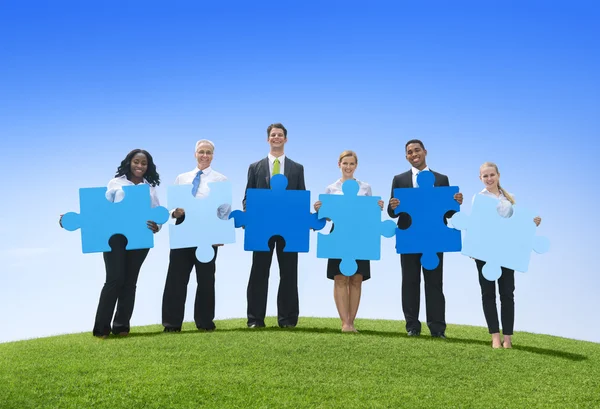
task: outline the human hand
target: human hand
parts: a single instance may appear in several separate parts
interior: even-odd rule
[[[458,205],[462,205],[463,201],[463,194],[459,192],[454,195],[454,199],[460,204]]]
[[[147,221],[147,226],[153,233],[157,233],[159,229],[158,225],[155,222],[151,221]]]
[[[379,200],[378,203],[378,204],[380,207],[382,211],[384,206],[384,202],[383,200]]]
[[[321,206],[322,206],[322,202],[320,201],[316,201],[318,202],[315,202],[313,206],[315,211],[318,212]]]
[[[540,225],[541,221],[541,218],[538,216],[536,216],[533,220],[536,225],[536,227]]]
[[[398,207],[400,203],[399,199],[395,198],[391,198],[389,202],[390,207],[393,211],[394,210]]]
[[[173,218],[178,218],[182,217],[185,213],[185,210],[181,208],[176,208],[174,212],[173,213]]]
[[[59,224],[61,228],[64,228],[62,224],[62,219],[64,215],[65,214],[61,214],[59,220]]]

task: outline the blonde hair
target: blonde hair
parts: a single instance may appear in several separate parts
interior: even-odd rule
[[[341,163],[343,159],[344,158],[350,156],[354,157],[356,164],[358,164],[358,160],[357,155],[354,151],[350,150],[345,150],[340,154],[338,162]]]
[[[505,189],[501,187],[499,180],[498,183],[498,187],[504,196],[508,199],[511,204],[515,204],[515,200],[514,199]],[[497,174],[500,175],[500,173],[496,164],[492,162],[484,162],[480,167],[480,176],[481,174],[481,170],[485,167],[491,167],[495,168]]]

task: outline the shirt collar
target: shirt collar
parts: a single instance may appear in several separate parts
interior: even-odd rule
[[[417,175],[421,171],[414,167],[411,167],[412,173],[413,175]],[[430,170],[428,166],[427,166],[422,170],[424,171],[428,171]]]
[[[124,181],[129,183],[133,185],[135,184],[129,180],[126,175],[123,175],[119,177],[119,179],[123,179]],[[150,184],[149,183],[146,178],[143,178],[143,183],[148,184]]]
[[[277,158],[270,153],[268,155],[269,163],[272,164],[275,160]],[[285,159],[285,155],[281,155],[278,159],[281,165],[283,163]]]
[[[211,173],[212,169],[210,166],[203,170],[202,169],[202,174],[205,175],[209,175]],[[200,170],[197,166],[192,172],[195,174]]]

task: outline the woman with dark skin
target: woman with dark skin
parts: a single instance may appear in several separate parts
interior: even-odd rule
[[[142,265],[150,249],[126,250],[125,247],[127,242],[125,237],[121,235],[114,235],[109,241],[112,251],[103,253],[106,272],[106,280],[100,295],[93,331],[93,335],[104,339],[108,337],[111,332],[123,336],[128,335],[130,330],[130,321],[134,307],[137,280]],[[117,202],[124,198],[123,186],[145,183],[150,185],[151,204],[153,208],[160,205],[155,189],[160,184],[160,180],[152,157],[146,150],[134,149],[123,160],[117,170],[115,177],[109,181],[106,194],[107,200]],[[160,228],[154,221],[147,221],[147,227],[155,234]],[[58,223],[62,226],[62,214]]]

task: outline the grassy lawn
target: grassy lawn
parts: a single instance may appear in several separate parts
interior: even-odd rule
[[[112,337],[103,340],[92,337],[90,333],[76,334],[0,344],[0,408],[200,408],[336,408],[463,407],[467,408],[600,407],[600,344],[542,335],[515,332],[512,350],[492,350],[487,330],[479,327],[448,325],[447,340],[433,339],[424,333],[419,338],[407,338],[403,321],[356,320],[360,334],[340,333],[338,319],[301,318],[297,329],[276,328],[276,318],[269,318],[265,329],[246,329],[245,319],[217,321],[217,331],[210,333],[200,333],[188,322],[181,333],[162,333],[162,326],[135,327],[127,338]]]

